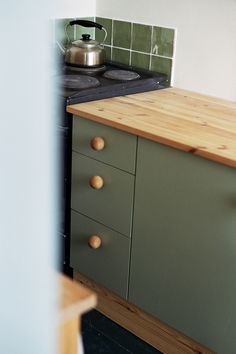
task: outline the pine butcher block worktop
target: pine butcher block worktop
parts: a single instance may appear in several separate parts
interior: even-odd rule
[[[68,112],[111,126],[130,133],[180,149],[193,154],[198,155],[236,168],[236,102],[227,101],[175,88],[168,88],[166,89],[136,94],[71,105],[66,108]]]
[[[96,306],[96,296],[93,292],[68,278],[62,274],[59,274],[58,277],[60,293],[59,321],[66,321],[72,317],[77,316],[77,317],[81,315]]]

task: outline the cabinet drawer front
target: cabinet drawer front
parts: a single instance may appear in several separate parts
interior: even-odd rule
[[[76,210],[105,225],[127,236],[130,236],[131,230],[134,182],[134,176],[115,168],[74,152],[72,154],[72,186],[71,205],[72,209]],[[103,180],[104,184],[102,188],[98,190],[94,189],[89,184],[92,176],[100,176]]]
[[[136,136],[118,130],[93,121],[78,117],[73,117],[73,132],[72,149],[83,154],[113,166],[134,174],[135,170],[136,144],[137,140]],[[99,137],[103,139],[104,143],[104,147],[97,151],[91,147],[91,142],[94,137]]]
[[[75,271],[79,271],[80,272],[101,284],[123,297],[127,298],[128,271],[129,263],[130,241],[129,239],[90,219],[76,212],[72,211],[71,214],[71,264]],[[95,234],[99,236],[101,240],[101,246],[97,249],[91,248],[88,244],[88,240],[90,236]]]

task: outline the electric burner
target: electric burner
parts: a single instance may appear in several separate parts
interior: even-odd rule
[[[74,72],[73,71],[78,73],[90,75],[94,75],[105,72],[106,68],[106,65],[102,65],[97,67],[81,67],[75,66],[67,65],[64,67],[64,71],[69,70],[72,72]]]
[[[62,75],[57,78],[59,86],[75,90],[92,88],[97,87],[101,84],[100,83],[96,78],[88,76],[89,75]]]
[[[169,86],[166,75],[162,73],[145,70],[130,66],[110,62],[106,62],[104,65],[94,68],[82,68],[63,64],[59,73],[59,75],[55,75],[55,87],[58,96],[64,98],[65,105],[70,104],[86,102],[112,97],[136,93],[161,89]]]
[[[122,70],[108,70],[110,71],[106,71],[103,76],[109,79],[116,80],[124,81],[128,81],[135,80],[140,78],[140,75],[134,71]]]

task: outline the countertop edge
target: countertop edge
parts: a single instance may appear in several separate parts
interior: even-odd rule
[[[178,140],[168,138],[160,134],[158,135],[156,132],[152,133],[139,128],[138,126],[135,126],[122,121],[117,121],[110,118],[105,118],[100,115],[91,113],[84,108],[84,104],[88,105],[95,102],[101,103],[100,99],[99,101],[87,102],[88,103],[79,104],[67,105],[67,112],[75,115],[79,115],[84,118],[121,130],[122,131],[137,135],[137,136],[153,141],[178,149],[219,163],[235,168],[236,168],[236,155],[234,160],[224,154],[224,151],[220,151],[217,154],[213,152],[205,150],[200,147],[193,145],[184,143]],[[236,110],[236,102],[228,101],[181,89],[175,88],[168,88],[161,91],[167,91],[175,95],[176,95],[176,91],[183,95],[189,95],[190,98],[196,100],[205,100],[210,101],[211,104],[227,107],[229,106],[230,109]],[[113,99],[105,99],[105,101],[111,100]],[[142,93],[138,94],[141,98]],[[158,93],[159,91],[154,91]]]

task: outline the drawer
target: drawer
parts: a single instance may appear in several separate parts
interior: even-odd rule
[[[135,172],[136,146],[137,140],[136,136],[107,126],[90,120],[74,116],[73,119],[73,130],[72,149],[85,155],[123,170],[134,174]],[[95,137],[100,139],[93,140]],[[97,151],[93,148],[99,149]],[[102,146],[104,141],[104,147]],[[94,148],[91,147],[92,144]]]
[[[119,232],[130,237],[131,231],[134,185],[134,176],[130,174],[75,152],[72,152],[72,183],[71,204],[71,208]],[[91,177],[100,176],[103,181],[103,187],[100,189],[95,189],[90,186]]]
[[[130,246],[130,239],[108,228],[103,225],[92,220],[72,210],[71,215],[71,264],[75,271],[78,271],[101,284],[123,297],[127,298],[128,274]],[[91,235],[97,235],[101,241],[100,247],[96,249],[91,248],[88,243]]]

